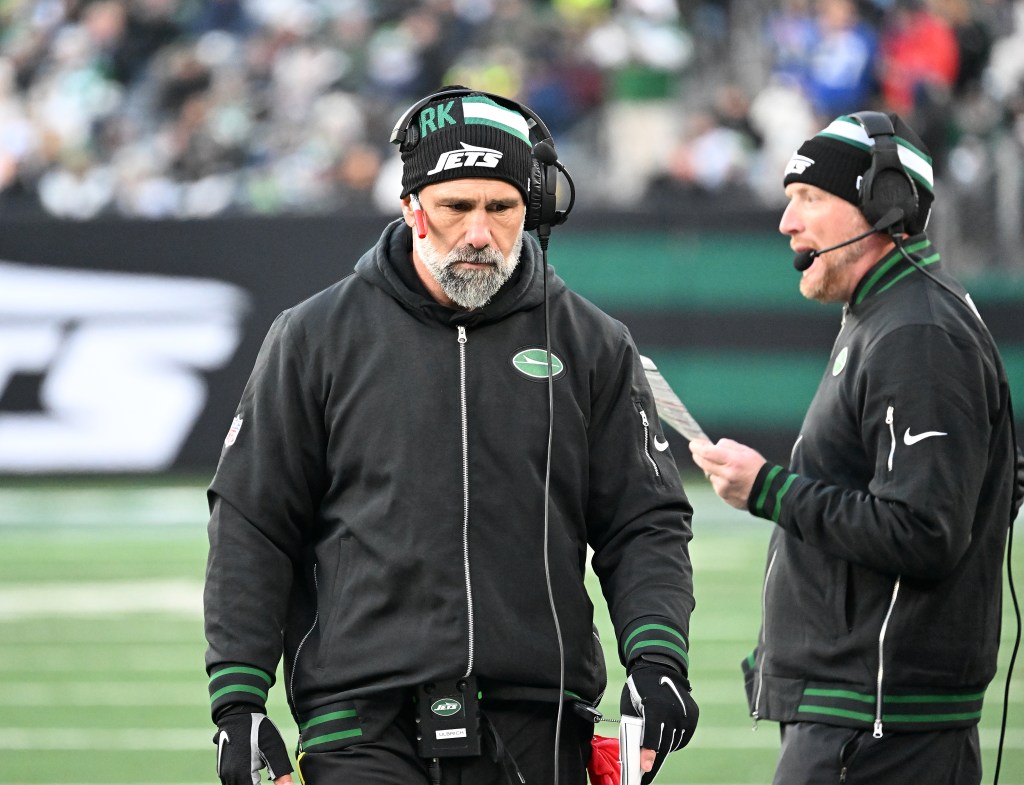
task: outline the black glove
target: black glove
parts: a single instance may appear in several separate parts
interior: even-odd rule
[[[274,780],[293,771],[284,741],[278,729],[264,713],[246,712],[221,717],[213,741],[217,748],[217,774],[223,785],[260,785],[260,768],[267,767],[269,779]]]
[[[632,664],[620,701],[621,713],[638,715],[644,720],[641,747],[655,750],[656,757],[653,769],[642,777],[641,785],[648,785],[653,782],[668,753],[686,746],[691,739],[698,721],[699,709],[691,695],[689,682],[681,672],[670,666],[642,659]]]

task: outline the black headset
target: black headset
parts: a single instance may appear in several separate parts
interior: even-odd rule
[[[900,160],[893,123],[889,116],[881,112],[865,111],[850,115],[862,126],[869,137],[874,140],[869,169],[863,174],[859,190],[859,208],[869,223],[874,224],[883,218],[890,210],[897,208],[902,211],[902,218],[890,227],[889,234],[904,233],[906,225],[913,225],[918,215],[919,205],[918,191],[915,184]]]
[[[390,142],[398,145],[402,154],[411,150],[420,142],[419,128],[414,120],[419,111],[432,102],[443,99],[475,95],[481,95],[508,109],[517,112],[527,119],[532,147],[530,179],[524,226],[526,230],[537,230],[539,234],[546,235],[551,227],[563,223],[571,210],[573,199],[565,210],[557,210],[557,170],[569,176],[564,167],[558,160],[551,134],[540,117],[526,106],[510,99],[494,94],[459,86],[444,88],[418,101],[405,111],[392,130]]]

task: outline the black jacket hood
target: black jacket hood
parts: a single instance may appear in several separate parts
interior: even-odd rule
[[[542,304],[544,296],[543,261],[539,244],[532,235],[524,234],[519,263],[511,277],[485,306],[471,311],[453,309],[436,302],[422,285],[416,275],[412,260],[412,235],[410,227],[400,218],[387,225],[376,245],[365,253],[355,266],[356,274],[378,288],[386,292],[406,308],[429,320],[456,324],[477,325],[498,321],[515,312],[531,309]],[[548,296],[553,296],[564,288],[564,282],[548,268]]]

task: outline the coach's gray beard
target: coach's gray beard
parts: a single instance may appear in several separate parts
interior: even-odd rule
[[[509,255],[505,257],[495,248],[476,249],[468,245],[458,247],[443,256],[432,243],[429,237],[421,239],[414,236],[420,257],[445,294],[460,307],[470,310],[486,305],[513,273],[518,263],[523,241],[523,233],[521,230]],[[454,266],[460,262],[467,262],[490,265],[485,269],[459,269]]]

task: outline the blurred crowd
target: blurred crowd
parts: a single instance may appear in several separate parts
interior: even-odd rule
[[[395,210],[400,178],[396,151],[387,144],[392,124],[408,105],[442,84],[458,83],[515,97],[544,118],[579,187],[580,205],[641,209],[652,204],[685,206],[693,199],[720,199],[723,205],[778,205],[782,167],[795,147],[837,114],[868,108],[898,110],[921,134],[934,154],[937,177],[961,199],[985,202],[995,231],[1019,231],[1021,151],[1024,147],[1024,2],[995,0],[718,0],[183,0],[0,0],[0,214],[37,212],[72,219],[117,215],[145,218],[198,218],[229,214],[329,213],[341,210]]]

